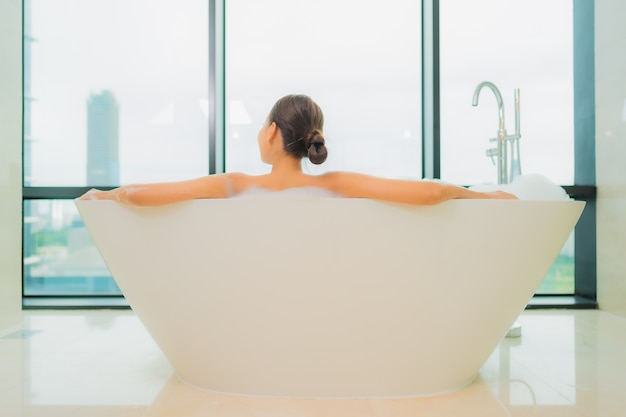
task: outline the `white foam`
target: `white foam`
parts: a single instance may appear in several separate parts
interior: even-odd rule
[[[572,200],[562,187],[554,183],[541,174],[527,174],[515,178],[511,183],[502,185],[490,184],[478,185],[470,187],[471,190],[488,192],[491,191],[502,190],[514,194],[521,200],[544,200],[548,201],[565,200]]]
[[[284,190],[276,191],[254,186],[255,187],[249,187],[242,192],[232,197],[233,198],[274,198],[278,197],[282,198],[287,197],[309,197],[318,198],[341,197],[337,194],[324,188],[314,187],[301,187],[289,188]]]

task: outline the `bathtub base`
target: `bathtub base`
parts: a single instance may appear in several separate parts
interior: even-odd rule
[[[458,386],[435,392],[417,392],[413,394],[393,395],[371,395],[349,396],[331,396],[289,395],[273,394],[265,395],[249,393],[229,392],[214,390],[206,387],[198,386],[186,380],[177,373],[174,373],[175,378],[183,384],[196,390],[213,394],[252,398],[288,399],[302,399],[325,400],[350,400],[373,399],[393,399],[416,398],[429,397],[449,394],[463,389],[468,387],[477,379],[479,374],[477,373],[468,381]]]

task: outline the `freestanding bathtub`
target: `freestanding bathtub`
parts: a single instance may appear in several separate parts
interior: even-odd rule
[[[566,241],[585,205],[579,201],[456,200],[426,208],[358,199],[300,197],[199,200],[155,208],[135,208],[109,201],[76,201],[77,207],[104,260],[131,305],[183,381],[202,389],[243,395],[326,398],[397,397],[430,395],[458,389],[470,383],[532,296]]]

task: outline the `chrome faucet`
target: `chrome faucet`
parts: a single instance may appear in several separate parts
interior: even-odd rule
[[[516,133],[508,136],[505,127],[505,116],[503,99],[499,90],[492,82],[484,81],[479,84],[476,88],[473,95],[472,105],[477,106],[480,93],[483,87],[489,88],[494,94],[497,100],[499,121],[498,126],[497,137],[491,140],[497,141],[497,147],[492,149],[487,149],[487,156],[493,157],[497,157],[497,166],[498,174],[497,176],[498,184],[505,184],[517,176],[521,175],[521,170],[519,150],[520,127],[519,106],[519,89],[515,89],[515,123]],[[508,174],[508,152],[507,141],[510,141],[512,146],[512,159],[510,176]]]
[[[512,154],[511,157],[511,170],[509,180],[510,181],[521,175],[521,162],[519,144],[519,139],[521,138],[520,127],[520,92],[519,88],[514,90],[515,128],[515,134],[510,136]]]

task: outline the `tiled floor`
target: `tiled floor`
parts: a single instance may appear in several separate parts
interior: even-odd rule
[[[505,339],[495,350],[472,385],[454,393],[429,398],[360,400],[266,399],[214,394],[196,390],[180,383],[173,375],[173,371],[134,314],[129,311],[30,311],[24,313],[23,327],[0,332],[0,417],[67,417],[261,416],[274,417],[286,416],[397,417],[420,416],[488,417],[511,416],[626,417],[626,319],[595,310],[531,310],[523,313],[519,320],[522,324],[522,337],[515,339]]]

